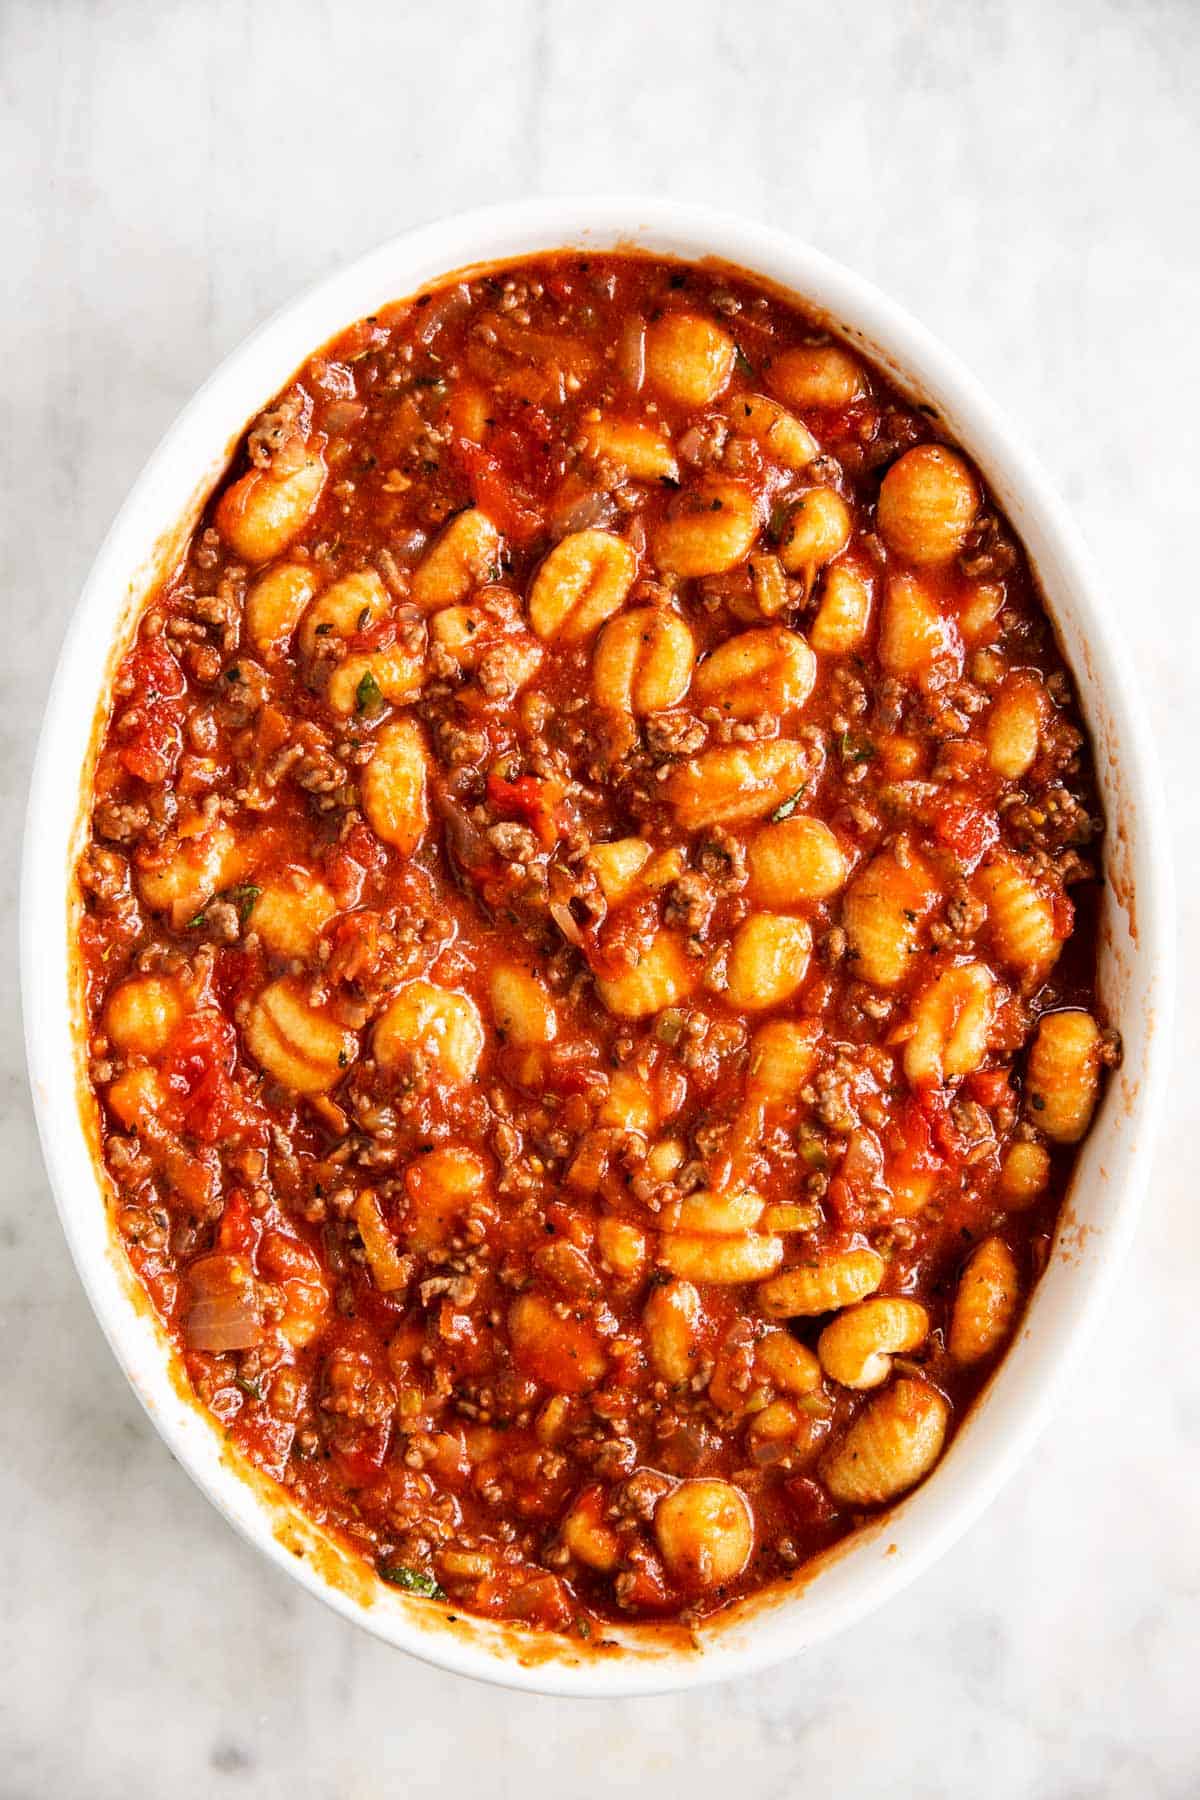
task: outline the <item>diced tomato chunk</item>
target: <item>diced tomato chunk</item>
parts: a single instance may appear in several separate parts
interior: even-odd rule
[[[230,1080],[236,1064],[236,1039],[232,1023],[215,1008],[204,1008],[185,1019],[175,1035],[163,1068],[164,1079],[183,1129],[204,1143],[215,1144],[225,1140],[239,1141],[263,1129],[260,1109]]]
[[[455,442],[455,452],[467,474],[473,501],[492,521],[503,535],[520,544],[531,542],[543,530],[540,512],[532,502],[506,474],[495,456],[480,446],[459,437]]]
[[[492,770],[487,779],[487,796],[496,811],[507,817],[527,821],[545,848],[551,848],[559,836],[559,812],[561,804],[561,794],[557,784],[526,774],[511,782]]]
[[[932,804],[931,826],[935,840],[954,854],[968,869],[973,868],[999,838],[998,820],[993,809],[973,799],[952,791]]]
[[[261,1221],[254,1215],[245,1191],[238,1189],[229,1193],[217,1233],[217,1246],[220,1250],[252,1258],[257,1248],[262,1229]]]

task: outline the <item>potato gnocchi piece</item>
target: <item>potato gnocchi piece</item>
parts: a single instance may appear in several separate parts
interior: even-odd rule
[[[1074,1008],[1046,1014],[1040,1019],[1029,1056],[1025,1082],[1026,1114],[1053,1143],[1074,1144],[1085,1136],[1098,1100],[1101,1065],[1102,1035],[1096,1020],[1085,1010]]]
[[[587,453],[593,458],[613,464],[627,477],[639,481],[674,480],[678,478],[678,465],[669,440],[659,431],[644,422],[603,417],[585,422],[581,436]]]
[[[721,1191],[703,1189],[687,1195],[677,1203],[671,1228],[693,1234],[734,1235],[753,1230],[758,1224],[764,1211],[764,1203],[761,1197],[747,1189],[728,1189]]]
[[[660,1265],[676,1276],[703,1284],[730,1285],[759,1281],[772,1274],[782,1260],[783,1246],[781,1238],[759,1234],[725,1235],[701,1233],[671,1232],[660,1238],[658,1258]]]
[[[749,893],[757,903],[774,908],[791,907],[829,898],[844,886],[848,871],[847,860],[833,831],[822,821],[802,815],[795,815],[760,829],[748,846]]]
[[[531,625],[540,638],[570,644],[583,641],[622,607],[637,574],[637,555],[626,540],[604,530],[583,530],[565,537],[549,552],[537,571],[529,596],[528,608]]]
[[[326,689],[325,699],[332,711],[340,717],[364,716],[369,719],[382,702],[405,706],[421,695],[425,671],[424,658],[419,652],[398,643],[388,649],[347,657],[331,671]]]
[[[595,975],[597,993],[609,1011],[628,1018],[642,1018],[676,1004],[692,992],[697,983],[698,971],[687,957],[677,937],[660,929],[638,962],[614,975]]]
[[[665,607],[646,606],[633,609],[610,620],[600,633],[593,660],[593,691],[598,703],[615,711],[642,715],[671,709],[684,698],[691,682],[696,650],[692,632],[682,617]]]
[[[657,1504],[654,1517],[655,1536],[664,1562],[674,1578],[691,1590],[703,1590],[735,1580],[745,1569],[753,1552],[754,1528],[750,1507],[740,1489],[726,1481],[714,1478],[694,1478],[683,1481]]]
[[[867,638],[873,601],[872,584],[863,571],[842,560],[828,568],[824,577],[819,605],[809,632],[809,641],[813,650],[821,655],[846,655],[860,647]]]
[[[404,1178],[409,1202],[402,1229],[405,1242],[412,1251],[424,1252],[444,1246],[454,1235],[464,1214],[470,1209],[479,1210],[487,1186],[488,1172],[483,1159],[475,1152],[462,1145],[445,1145],[432,1150],[409,1165]]]
[[[586,859],[598,882],[609,906],[614,908],[622,904],[637,888],[639,875],[652,857],[652,846],[641,837],[628,837],[591,846]]]
[[[344,639],[368,628],[387,615],[391,607],[390,597],[379,575],[373,569],[361,569],[335,582],[308,605],[301,622],[298,641],[301,652],[311,659],[329,640]]]
[[[252,564],[266,563],[282,553],[302,531],[317,506],[328,474],[322,453],[310,447],[292,469],[280,476],[268,470],[253,469],[225,491],[216,509],[215,522],[220,535],[238,556]]]
[[[820,1027],[813,1021],[774,1019],[760,1026],[752,1039],[747,1072],[747,1099],[772,1107],[783,1106],[794,1100],[815,1069],[820,1050]]]
[[[810,751],[802,742],[778,738],[743,746],[718,747],[673,768],[664,786],[665,796],[675,809],[679,823],[685,830],[749,822],[776,810],[783,802],[795,799],[811,778]]]
[[[249,591],[245,606],[246,630],[255,649],[267,660],[282,653],[297,627],[316,591],[317,582],[314,570],[306,563],[294,562],[276,566],[260,577]]]
[[[733,339],[710,318],[687,312],[666,312],[648,326],[645,342],[645,372],[648,383],[670,399],[690,408],[707,405],[724,390],[732,373],[737,351]]]
[[[496,1029],[502,1039],[521,1048],[532,1048],[551,1043],[557,1035],[558,1023],[554,1006],[544,986],[534,975],[516,963],[497,964],[491,975],[489,996]]]
[[[880,1286],[886,1270],[884,1260],[877,1252],[867,1247],[838,1252],[824,1252],[814,1264],[797,1266],[765,1282],[758,1292],[759,1304],[768,1318],[777,1319],[815,1315],[840,1309],[866,1297]]]
[[[881,1505],[910,1489],[927,1474],[940,1457],[951,1413],[945,1398],[929,1383],[904,1377],[893,1382],[857,1414],[843,1438],[823,1457],[818,1470],[832,1498],[842,1506],[863,1507]]]
[[[779,552],[783,568],[791,574],[803,575],[806,587],[811,587],[815,574],[839,555],[849,542],[852,526],[851,514],[844,500],[830,487],[816,487],[801,496],[791,509]]]
[[[657,521],[650,532],[650,551],[659,570],[688,579],[725,573],[743,563],[753,547],[759,530],[758,510],[749,489],[732,482],[708,480],[691,489],[685,489],[676,497],[666,515]]]
[[[168,1094],[162,1079],[153,1068],[143,1066],[126,1071],[110,1084],[105,1093],[106,1103],[126,1131],[144,1133],[151,1128],[162,1112],[168,1100]]]
[[[1018,780],[1028,773],[1036,759],[1049,706],[1048,696],[1040,678],[1028,671],[1019,671],[1005,679],[988,715],[986,733],[988,764],[991,769],[1008,780]]]
[[[311,956],[324,927],[338,912],[337,900],[326,886],[307,873],[265,882],[254,901],[248,920],[249,927],[276,955],[289,959],[306,959]]]
[[[462,671],[475,671],[489,654],[503,645],[503,692],[490,686],[486,689],[489,698],[496,697],[508,700],[526,686],[543,664],[545,653],[542,646],[521,625],[515,612],[509,618],[477,604],[462,604],[445,607],[433,615],[429,628],[430,638],[442,653],[452,657]],[[506,590],[493,589],[492,595],[510,600]]]
[[[808,467],[821,452],[817,441],[802,422],[776,402],[765,396],[753,394],[739,394],[729,403],[728,416],[731,428],[739,436],[748,437],[756,442],[765,455],[782,468],[795,472]]]
[[[985,1059],[994,1010],[996,982],[984,964],[973,963],[946,969],[927,986],[915,1001],[910,1017],[911,1034],[904,1046],[904,1067],[907,1080],[915,1086],[940,1086],[978,1069]]]
[[[165,1050],[184,1015],[184,999],[178,982],[170,977],[144,975],[129,977],[111,992],[104,1010],[104,1027],[114,1046],[122,1052],[154,1057]]]
[[[961,669],[962,659],[961,639],[955,622],[943,614],[933,593],[923,581],[914,576],[897,575],[890,578],[885,588],[878,647],[880,663],[888,673],[908,681],[918,681],[936,668],[948,671]]]
[[[638,1280],[644,1270],[648,1255],[648,1245],[645,1231],[631,1221],[608,1215],[597,1221],[596,1240],[603,1259],[616,1276],[624,1280]]]
[[[1054,903],[1026,872],[1019,860],[1007,852],[998,853],[977,872],[974,885],[988,907],[988,921],[994,949],[1006,966],[1018,975],[1023,993],[1032,994],[1046,980],[1062,949],[1062,940],[1058,928]]]
[[[959,1363],[970,1364],[994,1354],[1009,1336],[1013,1325],[1020,1296],[1020,1279],[1015,1259],[1003,1239],[993,1236],[984,1240],[971,1255],[961,1277],[955,1299],[948,1340],[950,1355]]]
[[[773,359],[768,370],[768,383],[774,393],[787,404],[802,410],[842,410],[850,406],[867,391],[863,366],[848,352],[835,345],[803,345],[786,350]]]
[[[798,1396],[816,1392],[822,1386],[822,1371],[819,1359],[808,1347],[802,1344],[785,1329],[770,1330],[759,1342],[755,1351],[755,1371],[775,1388],[787,1394]]]
[[[427,614],[467,599],[475,589],[497,578],[502,563],[502,540],[497,528],[482,510],[472,506],[454,516],[424,553],[412,576],[411,595],[415,604]]]
[[[335,1086],[359,1052],[356,1034],[339,1026],[327,1013],[309,1004],[302,984],[291,977],[284,977],[263,989],[252,1004],[243,1029],[247,1049],[264,1070],[286,1088],[303,1095],[320,1094]]]
[[[661,1379],[674,1386],[683,1385],[697,1372],[700,1351],[699,1333],[702,1311],[699,1293],[691,1282],[676,1279],[654,1286],[642,1312],[642,1324],[651,1365]]]
[[[890,1297],[866,1299],[841,1310],[822,1332],[817,1346],[821,1368],[835,1383],[854,1389],[867,1389],[882,1385],[891,1373],[893,1355],[914,1350],[924,1342],[929,1330],[929,1316],[923,1305],[903,1298]]]
[[[1034,1204],[1049,1185],[1051,1166],[1050,1156],[1045,1146],[1037,1142],[1017,1140],[1007,1149],[1001,1164],[998,1187],[999,1193],[1008,1207],[1018,1209]]]
[[[962,548],[979,506],[979,490],[965,459],[941,444],[923,444],[906,451],[888,470],[881,485],[877,510],[877,527],[889,551],[916,565],[936,565],[950,561]]]
[[[375,1024],[372,1047],[377,1062],[386,1069],[396,1069],[423,1058],[435,1067],[441,1080],[462,1085],[473,1079],[485,1047],[485,1034],[476,1004],[468,995],[418,979],[403,987]]]
[[[615,1532],[603,1520],[604,1490],[597,1486],[578,1498],[563,1521],[560,1531],[562,1542],[571,1555],[588,1567],[609,1574],[617,1567],[620,1557],[620,1543]]]
[[[780,625],[743,632],[725,641],[697,666],[692,684],[694,699],[699,705],[715,707],[731,718],[746,719],[766,712],[781,714],[801,707],[811,694],[816,678],[816,659],[802,636]]]
[[[423,733],[414,720],[402,717],[384,726],[377,736],[371,758],[361,778],[362,808],[376,836],[406,857],[415,854],[429,825],[428,781],[429,759]]]
[[[138,869],[136,883],[141,899],[151,910],[167,913],[173,930],[183,930],[216,894],[238,880],[246,865],[248,851],[224,820],[220,820],[202,835],[174,839],[169,858],[158,867]]]
[[[811,929],[805,920],[784,914],[760,913],[750,915],[735,933],[727,967],[726,998],[732,1006],[758,1011],[781,1004],[799,991],[807,973],[812,944]]]
[[[853,880],[845,895],[842,918],[852,952],[856,958],[856,972],[873,985],[886,988],[898,985],[906,977],[917,949],[922,922],[935,905],[939,890],[933,873],[914,855],[902,863],[892,850],[878,854]]]

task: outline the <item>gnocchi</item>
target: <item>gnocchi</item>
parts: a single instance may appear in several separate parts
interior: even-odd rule
[[[794,1577],[925,1477],[1017,1333],[1118,1043],[1095,993],[1101,819],[1084,724],[1028,558],[969,454],[826,320],[741,271],[587,247],[461,273],[342,329],[256,418],[117,661],[91,763],[88,829],[71,896],[72,971],[116,1233],[230,1443],[419,1606],[602,1644],[625,1622],[684,1627]]]

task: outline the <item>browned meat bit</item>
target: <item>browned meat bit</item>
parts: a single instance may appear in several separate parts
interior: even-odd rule
[[[213,900],[204,910],[197,928],[206,938],[215,943],[230,944],[238,940],[241,934],[241,922],[238,907],[227,900]]]
[[[267,702],[270,694],[270,685],[267,675],[260,665],[248,659],[243,659],[225,669],[216,704],[216,708],[221,721],[236,729],[249,723]]]
[[[960,1097],[951,1104],[951,1119],[962,1143],[964,1159],[969,1166],[973,1166],[991,1154],[995,1146],[995,1132],[991,1118],[986,1110],[974,1100]]]
[[[672,1484],[667,1478],[648,1468],[636,1470],[618,1489],[614,1497],[614,1503],[617,1516],[647,1521],[652,1520],[657,1503],[671,1488]]]
[[[892,733],[900,727],[904,716],[906,694],[902,683],[893,676],[885,676],[877,683],[871,721],[872,728],[881,733]]]
[[[317,796],[332,795],[346,784],[347,772],[332,750],[327,739],[317,726],[306,723],[298,728],[296,737],[301,753],[292,766],[293,779],[306,792]]]
[[[710,880],[698,871],[687,871],[666,889],[664,905],[664,921],[667,925],[681,928],[695,940],[701,939],[715,909],[716,897]]]
[[[833,968],[846,956],[848,945],[847,932],[840,926],[831,926],[818,937],[816,946],[819,959],[827,968]]]
[[[951,888],[945,906],[943,919],[935,921],[930,928],[930,938],[935,947],[943,949],[968,944],[980,930],[986,917],[986,906],[963,881],[958,881]]]
[[[712,830],[701,839],[696,854],[697,868],[719,893],[735,892],[746,884],[746,856],[744,846],[728,832],[718,827]]]
[[[701,748],[706,739],[706,729],[699,719],[685,712],[651,714],[644,722],[644,735],[647,746],[653,756],[664,760],[693,754]]]
[[[818,1072],[814,1079],[815,1109],[820,1122],[832,1131],[845,1134],[853,1130],[857,1122],[858,1114],[852,1091],[853,1066],[840,1054],[832,1067]]]
[[[958,561],[962,573],[973,580],[1000,577],[1011,573],[1016,564],[1017,554],[1014,546],[1004,533],[996,514],[984,511],[978,515],[969,533]]]
[[[102,801],[97,804],[93,816],[94,826],[101,836],[113,842],[126,844],[134,842],[146,832],[152,822],[149,807],[141,802],[123,803],[112,801]]]
[[[129,867],[124,857],[118,853],[93,843],[85,851],[79,863],[79,878],[81,887],[95,898],[102,907],[112,910],[129,897]]]
[[[439,761],[451,769],[477,766],[488,754],[489,742],[486,732],[479,728],[464,726],[444,716],[437,716],[430,721],[435,753]]]
[[[1012,807],[1005,815],[1011,830],[1025,843],[1043,851],[1052,852],[1066,846],[1079,846],[1089,842],[1102,830],[1102,824],[1068,788],[1056,785],[1044,790],[1035,800]]]
[[[299,390],[293,390],[274,407],[261,414],[251,429],[247,441],[248,456],[254,466],[281,477],[299,467],[305,449],[307,437],[306,422],[308,407],[307,397]]]
[[[536,835],[530,828],[511,822],[502,822],[487,829],[486,836],[489,844],[505,861],[528,866],[536,861],[540,848]]]

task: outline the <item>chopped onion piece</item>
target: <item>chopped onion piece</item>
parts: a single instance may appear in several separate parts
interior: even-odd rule
[[[261,1305],[248,1259],[242,1255],[215,1253],[198,1260],[188,1272],[191,1302],[185,1325],[185,1337],[189,1348],[215,1353],[252,1348],[262,1341]]]

